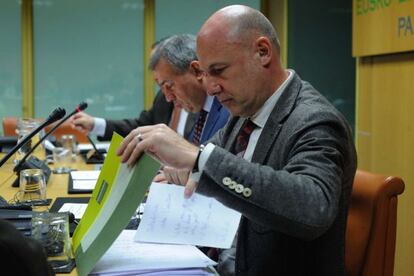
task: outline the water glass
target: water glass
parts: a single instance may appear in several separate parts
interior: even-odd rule
[[[66,148],[62,147],[56,147],[52,149],[53,155],[53,157],[55,169],[52,171],[57,174],[62,174],[69,173],[71,169],[70,166],[72,162],[72,151]]]
[[[19,185],[18,202],[28,204],[34,203],[40,201],[46,201],[46,182],[44,174],[41,169],[25,169],[20,172],[20,181]]]
[[[54,270],[61,270],[71,266],[72,264],[72,252],[69,234],[69,226],[68,213],[34,212],[32,218],[32,235],[31,237],[39,241],[43,246],[47,254],[48,261]]]
[[[18,143],[22,141],[26,136],[39,126],[39,122],[34,119],[28,118],[19,118],[17,123],[16,132],[16,133],[18,137]],[[32,146],[40,140],[41,134],[39,133],[33,137],[17,151],[14,162],[16,164],[31,150]],[[41,147],[38,148],[41,149]]]
[[[73,135],[62,135],[61,138],[61,143],[62,147],[63,147],[70,150],[72,154],[72,159],[75,160],[77,152],[77,150],[76,137]]]

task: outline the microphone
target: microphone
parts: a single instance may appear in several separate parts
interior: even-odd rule
[[[1,159],[0,163],[0,167],[19,149],[24,145],[35,135],[39,132],[46,126],[60,119],[64,116],[66,112],[63,108],[59,107],[55,109],[54,109],[45,121],[34,130],[30,133],[20,142],[15,146]]]
[[[14,183],[13,182],[13,187],[19,187],[19,174],[22,169],[31,168],[41,168],[45,173],[46,179],[46,183],[50,175],[50,170],[47,165],[35,157],[30,157],[26,162],[26,160],[35,149],[52,133],[61,125],[76,113],[77,113],[86,109],[88,105],[86,102],[81,102],[75,109],[75,110],[67,115],[52,128],[33,146],[30,150],[19,162],[14,168],[14,171],[17,173],[18,177]]]

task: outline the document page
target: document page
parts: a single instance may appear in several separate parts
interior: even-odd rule
[[[76,220],[77,219],[81,219],[87,207],[87,203],[64,203],[58,212],[70,212],[74,214]]]
[[[135,275],[140,273],[145,274],[144,272],[148,273],[152,270],[158,270],[162,269],[166,271],[183,268],[203,268],[211,265],[215,265],[216,263],[203,254],[200,250],[193,246],[184,245],[151,244],[141,243],[137,243],[133,241],[134,230],[124,230],[109,249],[97,263],[91,274],[112,273],[128,272]]]
[[[97,180],[99,177],[100,171],[98,170],[84,170],[82,171],[72,171],[70,172],[72,179],[77,180]]]
[[[167,243],[176,244],[187,244],[220,248],[230,248],[238,228],[241,215],[236,211],[226,207],[215,199],[196,194],[188,199],[184,198],[184,186],[152,183],[146,204],[144,214],[136,233],[135,240],[141,242]]]

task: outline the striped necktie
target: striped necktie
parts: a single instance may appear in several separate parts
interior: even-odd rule
[[[238,156],[243,157],[244,154],[247,148],[247,147],[250,137],[251,134],[256,127],[255,123],[249,119],[248,118],[245,122],[238,135],[232,152],[233,153]]]
[[[203,110],[202,109],[199,113],[199,116],[195,125],[194,126],[194,132],[193,136],[192,141],[194,144],[199,145],[201,137],[201,136],[204,126],[208,113],[207,111]]]

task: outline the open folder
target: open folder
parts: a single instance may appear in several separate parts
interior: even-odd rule
[[[123,138],[119,135],[114,133],[107,155],[87,208],[72,238],[77,267],[77,271],[80,276],[86,275],[91,272],[97,262],[112,244],[129,222],[131,217],[143,199],[153,178],[160,167],[159,163],[146,154],[142,155],[138,161],[132,168],[128,168],[125,164],[121,164],[120,158],[115,154]]]

